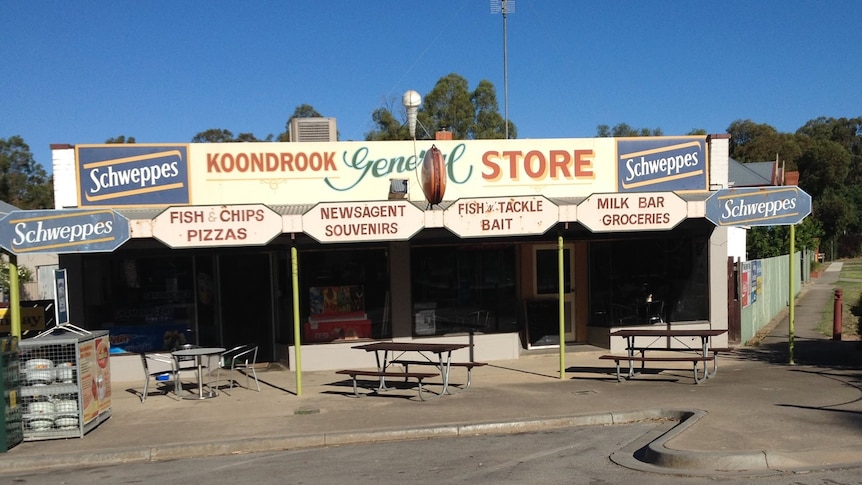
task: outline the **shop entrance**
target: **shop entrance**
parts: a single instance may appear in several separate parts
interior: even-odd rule
[[[527,348],[553,346],[559,346],[559,313],[560,252],[557,245],[533,245],[531,257],[531,278],[524,292],[528,297],[525,301],[525,317]],[[575,270],[574,244],[566,244],[563,248],[562,274],[563,278],[564,337],[567,342],[574,342],[577,337],[574,324],[575,304],[574,292]]]
[[[222,341],[223,346],[228,348],[247,343],[255,343],[259,345],[258,361],[273,361],[275,356],[273,348],[274,336],[272,294],[272,283],[270,257],[268,253],[248,253],[240,254],[221,255],[217,257],[220,304],[220,317]]]

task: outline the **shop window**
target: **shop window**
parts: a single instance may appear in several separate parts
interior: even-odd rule
[[[657,238],[647,239],[595,242],[590,245],[590,326],[614,326],[708,319],[708,255],[706,238]]]
[[[194,289],[191,258],[166,256],[156,257],[139,257],[124,256],[116,258],[96,257],[85,257],[82,261],[85,278],[83,288],[84,316],[89,328],[109,330],[112,353],[168,350],[185,343],[195,341],[194,330],[195,320]]]
[[[516,289],[515,250],[514,246],[483,246],[471,248],[463,248],[454,246],[414,247],[411,252],[411,264],[414,328],[414,334],[419,336],[466,332],[508,332],[516,330],[518,313]]]
[[[391,325],[387,322],[388,312],[389,267],[387,253],[382,249],[363,250],[335,250],[305,251],[300,254],[300,305],[302,317],[302,333],[303,343],[320,343],[368,338],[391,338]]]

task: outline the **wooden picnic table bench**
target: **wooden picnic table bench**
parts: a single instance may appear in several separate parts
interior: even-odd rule
[[[353,384],[353,392],[356,397],[364,396],[358,392],[358,376],[364,376],[377,378],[376,382],[383,384],[386,377],[400,378],[409,379],[416,379],[418,384],[418,392],[420,400],[426,400],[423,394],[423,380],[440,375],[436,372],[400,372],[390,371],[368,370],[345,369],[336,371],[336,374],[347,375],[351,377]]]
[[[635,376],[634,362],[640,362],[642,371],[646,362],[692,362],[694,374],[695,383],[699,383],[717,373],[717,353],[727,349],[719,349],[709,346],[710,339],[726,333],[727,329],[709,329],[687,328],[652,329],[624,329],[613,332],[609,335],[625,338],[627,355],[606,354],[599,358],[606,360],[614,360],[616,364],[617,379],[621,381],[620,361],[626,361],[628,365],[628,379]],[[647,356],[646,351],[654,351],[692,353],[669,356]],[[686,339],[700,339],[700,346],[696,347],[686,342]],[[638,345],[639,339],[646,339],[649,345]],[[703,363],[702,375],[697,372],[699,363]],[[708,367],[710,360],[713,364],[711,373]],[[637,351],[641,355],[634,355]],[[677,345],[671,345],[672,341]],[[654,344],[664,342],[660,345]]]
[[[644,356],[606,354],[599,357],[599,359],[606,360],[614,360],[616,365],[616,370],[617,380],[621,382],[624,381],[621,370],[620,361],[633,362],[640,362],[643,364],[646,362],[692,362],[693,366],[694,380],[698,384],[706,378],[700,376],[698,370],[698,363],[705,363],[712,361],[715,366],[716,353],[705,357],[698,354],[666,356]],[[630,372],[628,377],[632,377],[634,374]]]
[[[472,369],[475,367],[480,367],[488,364],[484,362],[449,362],[448,367],[459,367],[467,369],[467,377],[465,385],[459,389],[462,391],[466,390],[470,387],[472,379]],[[398,364],[404,366],[405,372],[409,372],[409,366],[412,365],[423,366],[432,365],[440,370],[440,363],[429,360],[417,360],[397,359],[390,362],[392,364]],[[452,394],[452,393],[447,387],[447,393]]]
[[[450,394],[448,386],[449,382],[449,375],[452,363],[452,352],[458,350],[472,347],[470,343],[456,343],[452,342],[440,343],[419,341],[405,342],[379,341],[352,347],[356,349],[363,350],[367,352],[374,352],[378,372],[385,373],[380,378],[380,384],[378,391],[386,391],[384,376],[396,374],[389,372],[388,367],[397,360],[406,361],[401,357],[408,353],[421,356],[424,360],[416,360],[413,362],[429,362],[428,366],[433,364],[439,372],[432,375],[439,375],[442,380],[442,387],[437,397]],[[409,372],[405,369],[405,373],[414,374]]]

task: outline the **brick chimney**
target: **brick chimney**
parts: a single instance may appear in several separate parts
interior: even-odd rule
[[[435,135],[435,139],[438,140],[451,140],[453,139],[452,132],[444,131],[437,131]]]

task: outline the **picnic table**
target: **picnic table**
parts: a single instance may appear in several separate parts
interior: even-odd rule
[[[442,388],[438,396],[451,393],[449,385],[450,371],[453,366],[467,368],[467,382],[462,391],[470,386],[472,368],[487,364],[479,362],[452,362],[452,352],[461,349],[468,347],[472,344],[460,343],[434,343],[412,342],[396,342],[386,341],[359,345],[352,348],[375,353],[377,371],[349,369],[340,370],[335,373],[351,376],[353,380],[354,394],[358,396],[357,376],[377,377],[379,383],[375,391],[379,392],[389,390],[386,384],[386,377],[413,379],[418,380],[419,394],[420,400],[426,400],[422,386],[424,379],[439,376],[442,380]],[[409,372],[409,365],[420,366],[431,366],[435,368],[435,372]],[[391,364],[399,364],[405,367],[403,372],[390,370]],[[413,354],[418,358],[408,359],[404,358],[408,353]]]
[[[605,354],[598,358],[605,360],[614,360],[616,364],[617,380],[623,381],[619,362],[628,361],[628,370],[627,379],[636,376],[634,362],[640,362],[642,371],[646,362],[692,362],[695,383],[699,383],[715,375],[717,371],[717,355],[718,349],[710,349],[710,339],[726,333],[727,329],[657,329],[624,329],[610,333],[611,337],[617,336],[626,339],[626,355]],[[649,351],[676,352],[682,352],[676,355],[645,355]],[[700,339],[700,347],[693,346],[691,342]],[[699,363],[703,365],[702,375],[698,370]],[[712,370],[709,369],[709,362],[712,362]]]

